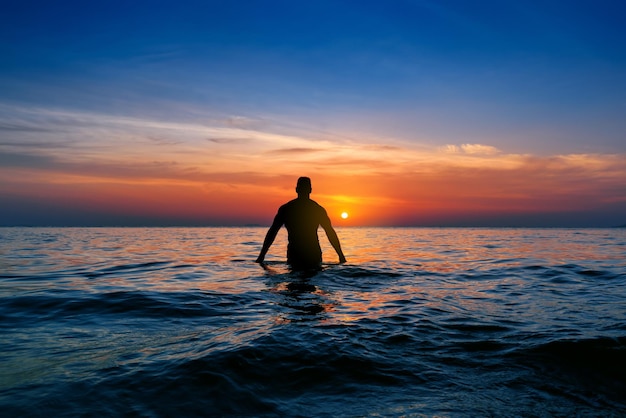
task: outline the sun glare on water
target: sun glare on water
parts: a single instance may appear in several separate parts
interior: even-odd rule
[[[347,212],[342,212],[341,214],[341,218],[346,219],[350,216],[349,215]]]

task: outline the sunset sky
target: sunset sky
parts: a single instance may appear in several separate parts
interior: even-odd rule
[[[23,0],[3,2],[0,25],[0,225],[269,225],[279,205],[294,197],[297,176],[312,177],[314,199],[325,206],[335,226],[612,226],[626,224],[626,3],[615,1],[473,1],[459,0],[419,1],[122,1],[88,2]]]

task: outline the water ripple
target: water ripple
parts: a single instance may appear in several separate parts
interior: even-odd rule
[[[290,272],[280,255],[269,256],[266,271],[253,262],[265,232],[259,228],[36,229],[12,228],[1,230],[3,246],[0,275],[0,335],[4,346],[0,358],[0,407],[6,416],[294,416],[619,416],[626,414],[626,306],[626,261],[622,255],[626,234],[623,230],[434,229],[360,228],[338,230],[349,262],[339,266],[329,259],[321,271],[307,274]],[[275,245],[284,249],[284,236]],[[333,251],[324,243],[325,255]]]

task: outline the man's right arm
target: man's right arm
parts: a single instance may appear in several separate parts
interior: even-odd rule
[[[275,217],[274,220],[265,237],[262,248],[258,257],[255,262],[259,263],[263,263],[265,256],[275,239],[278,232],[283,224],[282,218],[280,210]]]

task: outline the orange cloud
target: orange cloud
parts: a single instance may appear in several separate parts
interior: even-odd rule
[[[349,211],[349,225],[442,224],[509,215],[569,213],[615,213],[626,205],[626,159],[624,155],[586,154],[568,154],[549,156],[510,154],[486,144],[463,144],[438,147],[399,142],[377,143],[370,141],[316,139],[313,135],[288,135],[269,132],[267,121],[262,124],[246,119],[226,120],[220,127],[195,123],[176,123],[76,113],[30,110],[38,116],[29,122],[28,139],[4,141],[0,146],[0,192],[5,202],[26,198],[45,203],[63,202],[83,210],[178,220],[209,224],[270,222],[279,204],[294,197],[295,179],[302,174],[313,178],[313,196],[337,219],[341,211]]]

